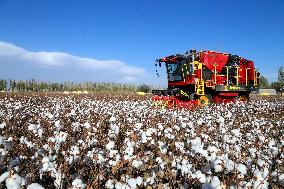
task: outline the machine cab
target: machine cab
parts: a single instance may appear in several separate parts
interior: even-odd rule
[[[186,75],[192,72],[192,66],[189,65],[186,59],[179,59],[175,61],[176,62],[170,61],[166,62],[166,66],[168,77],[168,81],[171,82],[176,82],[184,80]]]

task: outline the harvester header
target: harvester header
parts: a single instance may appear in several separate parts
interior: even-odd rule
[[[153,90],[154,97],[153,98],[154,102],[161,103],[166,106],[190,106],[193,104],[206,104],[210,102],[226,102],[238,100],[248,100],[250,91],[258,89],[259,83],[259,75],[254,66],[254,62],[241,57],[240,56],[212,51],[202,51],[198,52],[195,50],[191,50],[183,54],[178,54],[164,57],[156,60],[156,66],[164,64],[167,70],[168,88],[167,90]]]

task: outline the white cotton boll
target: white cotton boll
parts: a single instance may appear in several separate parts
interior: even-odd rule
[[[44,172],[48,171],[49,167],[49,163],[43,163],[42,167],[41,171],[42,169],[42,172]]]
[[[233,161],[229,159],[225,159],[224,161],[225,167],[228,173],[229,172],[230,172],[234,170],[235,163]]]
[[[255,169],[254,176],[259,180],[263,179],[262,178],[262,172],[257,169],[256,171]]]
[[[201,172],[202,171],[199,171],[195,172],[194,176],[196,176],[194,177],[198,179],[200,183],[205,183],[206,181],[206,175]]]
[[[274,145],[275,147],[275,143],[276,144],[274,139],[271,139],[268,144],[268,147],[271,149]]]
[[[222,127],[224,125],[224,121],[225,121],[224,117],[220,116],[218,120],[218,121]]]
[[[147,143],[148,138],[146,134],[147,133],[142,132],[141,140],[142,138],[141,142],[143,143]]]
[[[262,179],[263,180],[256,180],[254,183],[254,184],[253,188],[256,189],[268,189],[268,185],[269,185],[267,181]]]
[[[83,141],[85,140],[81,140],[81,139],[77,141],[77,143],[82,144],[86,143]]]
[[[49,112],[46,112],[45,115],[46,116],[50,119],[53,119],[54,117],[54,115]]]
[[[268,147],[273,151],[271,152],[275,155],[278,154],[278,148],[274,145],[276,145],[276,143],[274,139],[271,139],[268,144]]]
[[[25,181],[24,178],[21,177],[17,174],[13,174],[7,178],[6,179],[5,181],[7,189],[18,189],[23,188],[21,187],[25,185]]]
[[[115,166],[117,162],[112,160],[109,160],[108,163],[110,165],[113,167]]]
[[[238,164],[237,166],[237,170],[243,175],[246,175],[247,174],[247,170],[246,166],[242,164]]]
[[[6,180],[9,176],[10,175],[10,171],[8,171],[4,173],[0,176],[0,183],[1,183]]]
[[[158,124],[158,128],[160,131],[164,130],[164,126],[162,124]]]
[[[108,189],[114,189],[114,184],[112,180],[110,179],[106,182],[105,187]]]
[[[136,178],[136,183],[139,187],[143,182],[143,178],[139,176],[139,177]]]
[[[97,154],[98,162],[100,164],[104,163],[105,161],[105,159],[102,154]]]
[[[284,185],[284,174],[280,174],[282,175],[279,175],[279,182],[283,187]]]
[[[139,130],[143,127],[143,123],[135,123],[134,128],[135,126],[135,130]]]
[[[229,111],[228,111],[226,116],[224,117],[229,118],[233,117],[232,116],[232,113]]]
[[[219,188],[222,189],[220,187],[221,183],[218,177],[216,176],[214,176],[211,181],[211,185],[212,187],[217,189]]]
[[[71,146],[71,149],[70,150],[72,155],[79,155],[80,153],[78,146]]]
[[[116,154],[115,161],[116,159],[116,162],[120,161],[121,157],[120,154]]]
[[[129,156],[132,156],[134,151],[135,150],[131,147],[128,147],[126,148],[124,153]]]
[[[201,185],[203,186],[200,188],[205,189],[213,189],[209,183],[205,183]]]
[[[147,137],[151,137],[153,133],[156,133],[156,129],[152,128],[150,128],[146,130],[146,135]]]
[[[174,125],[174,129],[178,131],[180,131],[180,127],[176,125]]]
[[[124,184],[120,182],[116,182],[115,185],[115,189],[123,189]]]
[[[209,145],[207,149],[210,153],[214,153],[215,151],[215,153],[219,151],[217,147],[215,146],[210,145],[210,147]]]
[[[76,111],[73,109],[72,109],[70,114],[72,115],[76,115]]]
[[[28,130],[33,131],[33,130],[37,130],[37,125],[35,124],[29,124],[28,129]]]
[[[136,159],[132,161],[132,166],[135,166],[133,167],[137,168],[143,165],[143,162],[140,160],[136,160]]]
[[[184,176],[184,174],[188,174],[192,172],[191,171],[192,165],[190,164],[182,164],[181,168],[181,172]]]
[[[37,131],[38,136],[41,137],[42,137],[43,131],[44,130],[40,129]]]
[[[117,155],[115,154],[118,154],[118,150],[110,150],[109,155],[110,158],[112,158]]]
[[[252,157],[253,159],[256,155],[257,150],[254,148],[250,148],[248,149],[250,154]]]
[[[48,156],[44,156],[42,160],[42,163],[46,163],[50,161],[50,158]]]
[[[210,161],[215,160],[217,158],[217,154],[216,154],[219,150],[214,146],[208,146],[207,151],[208,151],[208,155],[207,160]]]
[[[171,133],[172,131],[172,129],[170,128],[166,128],[164,131],[165,134]]]
[[[116,135],[119,134],[119,130],[120,130],[119,126],[115,125],[114,124],[113,128],[114,126],[113,131]]]
[[[4,139],[0,134],[0,144],[3,144]],[[21,142],[23,135],[20,139],[21,144],[22,142],[22,140]]]
[[[274,170],[271,174],[271,176],[275,178],[276,176],[277,178],[277,172],[275,171]]]
[[[65,177],[65,175],[59,172],[55,172],[55,175],[52,176],[56,178],[55,179],[54,184],[57,189],[61,189],[62,188],[62,179],[66,178]],[[61,188],[60,187],[61,185]]]
[[[136,189],[137,188],[136,179],[134,178],[130,178],[130,180],[129,178],[127,182],[131,189]]]
[[[6,126],[6,122],[4,122],[0,124],[0,129],[4,129]]]
[[[153,177],[148,177],[146,180],[147,183],[152,184],[155,182],[155,176],[151,176]]]
[[[260,167],[263,167],[265,165],[265,161],[261,159],[259,159],[258,158],[257,163]]]
[[[203,120],[201,119],[200,118],[197,122],[197,125],[202,125],[203,124]]]
[[[65,132],[61,131],[57,134],[59,135],[56,135],[55,141],[60,144],[61,143],[66,141],[68,134]]]
[[[193,128],[194,126],[193,122],[191,121],[187,123],[187,125],[189,128]]]
[[[114,148],[115,144],[115,142],[113,141],[108,141],[110,142],[106,145],[106,149],[110,150]]]
[[[108,120],[111,122],[115,122],[116,120],[117,119],[113,116]]]
[[[156,159],[156,163],[157,161],[160,165],[163,161],[161,157],[157,157]]]
[[[183,128],[186,128],[187,124],[183,122],[179,125]]]
[[[180,150],[182,152],[184,152],[184,143],[182,142],[175,142],[175,144],[176,148]]]
[[[72,182],[73,189],[82,189],[86,188],[86,184],[84,184],[82,180],[77,178]]]
[[[251,188],[252,187],[252,183],[251,182],[247,182],[245,185],[245,188]]]
[[[264,178],[268,176],[269,175],[269,171],[267,167],[266,166],[263,170],[263,176]]]
[[[55,121],[54,127],[55,126],[59,131],[61,128],[60,120],[59,120]]]
[[[87,129],[91,128],[91,124],[88,122],[86,122],[82,125]]]
[[[218,159],[214,161],[214,168],[215,172],[221,172],[223,169],[223,162],[220,160]]]
[[[27,189],[43,189],[45,188],[41,186],[41,185],[37,183],[33,183],[29,185],[28,184]]]
[[[49,137],[48,140],[54,143],[56,140],[57,139],[53,137]]]
[[[203,144],[201,142],[201,138],[199,137],[194,138],[196,139],[191,140],[192,147],[192,151],[193,150],[197,153],[202,153],[203,151]]]
[[[34,144],[30,141],[25,141],[25,145],[26,144],[28,148],[33,148],[34,146]]]
[[[265,137],[262,135],[260,135],[258,136],[260,141],[263,142],[265,141]]]

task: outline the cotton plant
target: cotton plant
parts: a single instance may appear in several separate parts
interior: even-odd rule
[[[160,109],[152,108],[149,99],[138,99],[134,96],[117,95],[109,96],[104,95],[76,96],[38,96],[32,97],[27,95],[11,97],[0,98],[0,103],[3,104],[0,117],[0,161],[4,167],[1,177],[5,185],[7,178],[4,171],[12,166],[14,172],[9,173],[15,177],[25,178],[25,185],[20,187],[32,187],[39,183],[45,188],[86,188],[90,186],[94,188],[132,188],[149,187],[172,188],[170,180],[177,184],[179,188],[186,186],[190,188],[266,188],[272,186],[280,188],[283,186],[283,153],[284,137],[278,134],[283,130],[284,121],[283,117],[284,99],[265,98],[244,103],[215,104],[191,111],[184,109]],[[46,178],[51,179],[50,186],[43,182]],[[21,107],[21,111],[15,117],[14,112]],[[19,171],[25,166],[29,167],[23,171]],[[44,103],[36,103],[35,98]],[[229,185],[233,179],[237,182]],[[10,164],[15,160],[17,164]]]
[[[20,176],[12,170],[10,170],[4,173],[0,176],[0,183],[4,182],[5,180],[5,184],[7,188],[8,189],[20,189],[27,184],[26,183],[26,182],[24,178]]]

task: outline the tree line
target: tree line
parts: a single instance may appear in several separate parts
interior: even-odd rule
[[[133,92],[143,90],[143,92],[147,92],[151,91],[149,86],[144,84],[139,86],[131,84],[110,83],[94,82],[83,82],[79,83],[73,82],[65,82],[61,83],[57,82],[51,82],[37,81],[33,79],[29,80],[9,80],[1,79],[0,82],[0,91],[23,92],[27,91],[42,92],[52,92],[75,91],[96,91],[100,92],[105,91],[113,91],[115,92],[120,91],[124,91]]]
[[[278,70],[278,80],[274,82],[273,82],[270,84],[266,78],[262,76],[260,76],[260,88],[269,88],[274,89],[278,92],[283,92],[284,90],[284,68],[282,65]]]
[[[144,84],[139,86],[131,84],[112,83],[104,82],[83,82],[79,83],[73,82],[65,82],[61,83],[57,82],[52,82],[36,81],[35,79],[27,80],[11,80],[0,79],[0,91],[23,91],[46,92],[52,92],[75,91],[96,91],[100,92],[105,91],[111,91],[115,92],[119,91],[123,91],[136,92],[134,91],[150,92],[152,88],[148,85]],[[270,84],[264,76],[260,75],[260,84],[259,88],[270,88],[274,89],[278,92],[284,92],[284,68],[282,65],[278,70],[278,80]]]

